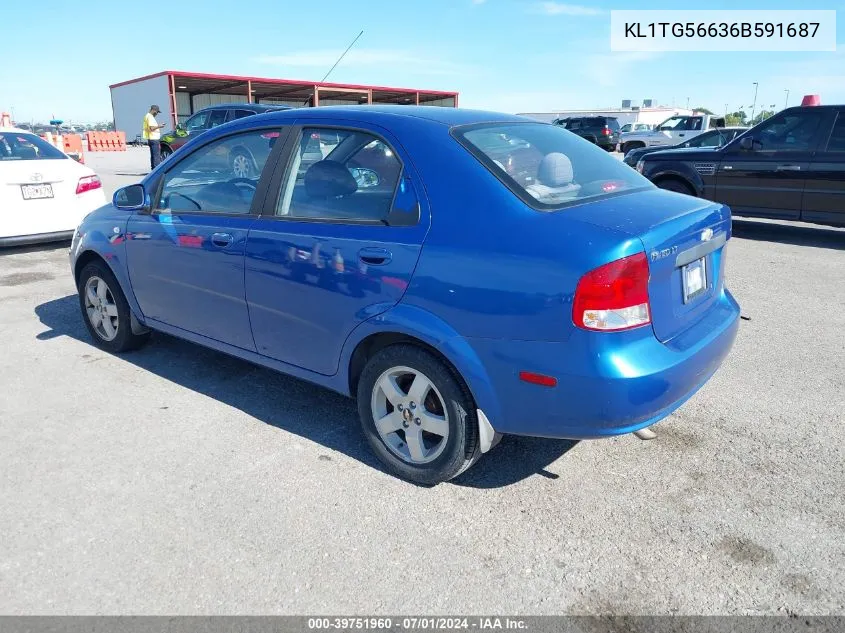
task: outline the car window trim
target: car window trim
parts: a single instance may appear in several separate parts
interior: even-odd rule
[[[296,120],[290,126],[290,131],[285,144],[284,160],[279,161],[269,187],[266,202],[260,215],[262,219],[286,222],[303,222],[308,223],[380,226],[398,228],[387,223],[387,217],[383,220],[332,218],[307,218],[292,216],[281,216],[276,213],[283,189],[283,185],[287,182],[294,160],[294,152],[298,148],[303,129],[310,128],[345,131],[367,134],[389,147],[400,164],[399,178],[395,184],[388,213],[388,218],[395,204],[400,182],[405,178],[410,178],[407,171],[407,166],[394,144],[377,131],[352,125],[313,122],[306,120]],[[421,220],[422,210],[422,202],[420,198],[419,187],[414,186],[414,190],[420,210],[417,223],[411,226],[417,226]],[[409,225],[401,225],[401,228]]]
[[[502,125],[510,126],[529,125],[551,125],[536,121],[491,120],[483,122],[467,124],[461,124],[450,127],[449,135],[482,164],[495,177],[503,184],[516,196],[529,207],[535,210],[544,212],[555,211],[638,192],[652,189],[656,186],[650,182],[642,187],[635,187],[616,192],[610,192],[582,199],[578,199],[562,203],[550,204],[541,203],[522,188],[515,180],[498,168],[493,160],[486,154],[471,143],[463,134],[467,131]]]
[[[259,178],[250,208],[249,213],[221,213],[206,211],[183,211],[176,214],[170,213],[170,215],[187,215],[209,217],[248,217],[255,218],[260,216],[265,203],[271,174],[275,173],[276,165],[272,166],[268,172],[271,161],[277,161],[279,156],[287,142],[287,126],[277,124],[273,125],[266,125],[236,130],[205,141],[188,153],[183,155],[158,177],[149,215],[163,215],[157,207],[168,174],[189,157],[212,144],[228,138],[252,132],[268,131],[273,132],[279,131],[279,136],[269,155]]]

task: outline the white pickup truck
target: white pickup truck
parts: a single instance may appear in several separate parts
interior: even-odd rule
[[[725,127],[725,119],[714,115],[700,114],[693,115],[677,115],[669,118],[650,131],[622,133],[620,137],[620,151],[624,154],[632,149],[647,147],[669,147],[686,141],[710,129]]]

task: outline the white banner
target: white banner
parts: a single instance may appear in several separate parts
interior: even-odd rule
[[[836,10],[612,10],[611,15],[611,51],[836,51]]]

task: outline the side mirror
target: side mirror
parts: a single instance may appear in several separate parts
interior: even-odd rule
[[[754,140],[752,136],[746,136],[741,139],[739,145],[742,150],[753,151],[760,142]]]
[[[146,193],[143,186],[139,184],[133,184],[117,190],[114,195],[112,203],[114,207],[121,210],[130,211],[144,210],[148,209],[150,204],[149,197]]]
[[[380,183],[380,179],[377,173],[373,170],[365,168],[348,168],[351,174],[355,180],[359,188],[366,188],[378,186]]]

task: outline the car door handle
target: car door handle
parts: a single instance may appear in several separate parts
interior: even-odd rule
[[[801,167],[798,165],[779,165],[775,168],[777,172],[792,171],[801,171]]]
[[[222,247],[226,247],[232,244],[234,239],[232,235],[227,233],[213,233],[211,237],[211,241],[215,246]]]
[[[683,137],[685,136],[684,133],[679,133],[678,135],[679,137]]]
[[[359,250],[358,255],[361,262],[370,265],[383,265],[389,263],[392,258],[392,254],[387,250],[383,248],[369,247]]]

